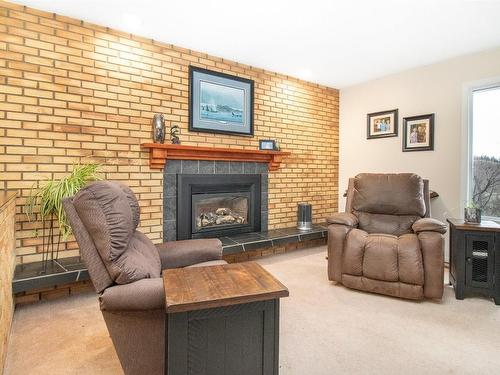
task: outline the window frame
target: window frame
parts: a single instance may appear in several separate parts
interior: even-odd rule
[[[474,108],[473,103],[474,92],[493,90],[500,90],[500,79],[496,79],[486,83],[477,84],[469,86],[467,93],[467,106],[468,108],[466,134],[466,177],[465,202],[470,202],[472,199],[473,173],[473,133],[474,135],[473,126],[474,126],[473,119]],[[481,220],[490,220],[500,222],[500,217],[481,215]]]

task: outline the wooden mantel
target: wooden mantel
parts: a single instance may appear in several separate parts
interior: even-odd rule
[[[269,171],[273,171],[278,170],[284,157],[290,155],[290,152],[257,150],[244,149],[204,147],[181,145],[150,143],[143,143],[140,147],[149,149],[150,155],[150,167],[154,169],[162,169],[167,159],[176,160],[207,160],[230,161],[251,161],[255,162],[268,163]]]

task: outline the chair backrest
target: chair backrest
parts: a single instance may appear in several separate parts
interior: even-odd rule
[[[430,198],[428,181],[415,174],[408,173],[394,174],[378,174],[362,173],[349,180],[346,204],[346,212],[351,212],[359,218],[359,227],[369,233],[384,233],[398,235],[411,232],[411,226],[417,219],[430,216]]]
[[[90,277],[95,289],[99,293],[103,291],[114,283],[107,270],[95,246],[93,241],[78,215],[73,204],[73,197],[63,199],[62,203],[76,240],[79,246],[80,253],[87,267]]]
[[[67,199],[63,202],[70,223],[93,282],[98,292],[113,284],[125,284],[145,278],[160,277],[161,267],[158,251],[149,239],[136,229],[139,223],[139,205],[132,191],[126,186],[115,182],[105,181],[99,181],[88,184],[73,197]]]

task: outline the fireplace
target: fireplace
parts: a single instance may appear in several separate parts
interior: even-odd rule
[[[177,174],[177,239],[203,238],[216,237],[259,231],[261,230],[261,174]]]
[[[168,160],[164,167],[163,200],[163,241],[172,241],[184,239],[216,236],[218,231],[222,235],[254,231],[268,231],[268,164],[257,162],[192,160]],[[226,216],[234,212],[234,220],[230,217],[219,218],[219,224],[213,225],[214,217],[205,211],[216,205],[215,212],[219,208],[228,208],[229,210],[219,210],[218,216]],[[205,219],[203,227],[197,226],[196,216],[201,219]],[[259,211],[260,213],[260,230],[259,227]],[[193,208],[199,212],[194,213]],[[199,217],[203,214],[208,215]]]
[[[249,224],[249,205],[251,201],[251,196],[249,192],[236,192],[232,193],[226,193],[192,194],[192,229],[194,233],[209,229],[228,228],[226,227],[244,225]]]

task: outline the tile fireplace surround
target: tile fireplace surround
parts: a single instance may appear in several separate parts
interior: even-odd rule
[[[163,206],[163,239],[166,241],[173,241],[177,239],[176,233],[177,195],[177,174],[206,174],[220,175],[235,174],[260,174],[261,178],[261,231],[267,231],[268,227],[268,167],[267,163],[225,161],[187,160],[168,160],[165,165],[164,169]]]

